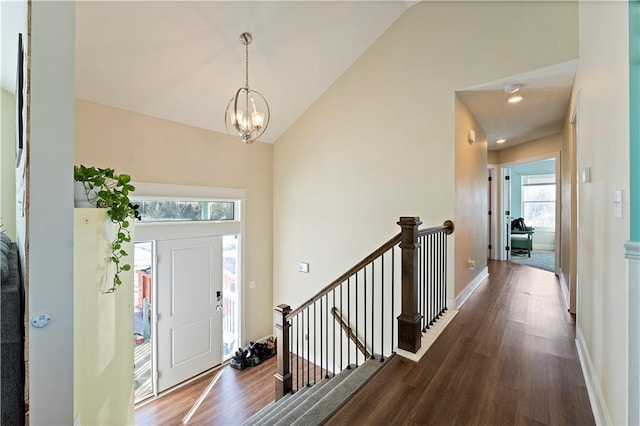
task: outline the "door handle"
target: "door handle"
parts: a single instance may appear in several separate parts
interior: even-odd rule
[[[217,311],[221,311],[223,310],[222,305],[217,305],[216,308]]]

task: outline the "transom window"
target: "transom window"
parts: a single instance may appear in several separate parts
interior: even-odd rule
[[[178,201],[174,200],[139,200],[135,202],[140,205],[139,212],[143,222],[196,221],[232,221],[236,220],[236,201],[188,201],[182,200]]]
[[[556,183],[554,174],[545,174],[543,175],[528,175],[522,176],[521,186],[522,192],[522,210],[525,223],[529,226],[544,228],[555,228],[555,223]]]

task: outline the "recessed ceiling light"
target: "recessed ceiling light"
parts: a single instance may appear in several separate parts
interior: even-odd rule
[[[510,103],[517,103],[523,100],[523,96],[521,95],[515,95],[511,96],[506,100]]]
[[[506,142],[506,139],[498,139],[495,141],[497,144],[501,144]]]

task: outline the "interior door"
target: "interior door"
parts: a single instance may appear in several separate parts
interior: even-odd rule
[[[505,259],[509,260],[511,257],[511,222],[512,218],[511,211],[511,168],[504,168],[504,179],[503,192],[505,225],[506,229],[505,230],[506,240],[504,245],[506,253],[505,254]]]
[[[222,357],[222,236],[193,238],[157,241],[158,292],[157,296],[158,312],[157,326],[158,334],[158,390],[161,392],[221,363]]]

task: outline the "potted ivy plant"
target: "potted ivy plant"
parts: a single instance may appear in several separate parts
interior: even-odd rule
[[[108,168],[87,167],[83,165],[74,166],[74,182],[84,190],[84,200],[94,207],[101,208],[106,208],[106,212],[110,220],[117,226],[116,235],[111,244],[111,253],[110,260],[115,266],[115,272],[112,286],[105,291],[112,294],[122,283],[119,273],[131,270],[131,265],[123,262],[121,259],[129,254],[123,248],[123,243],[131,241],[130,226],[130,219],[141,220],[138,211],[139,205],[131,203],[128,195],[136,189],[131,183],[131,175],[123,174],[116,174],[114,169]]]

